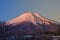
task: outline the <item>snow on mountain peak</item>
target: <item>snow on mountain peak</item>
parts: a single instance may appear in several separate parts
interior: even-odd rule
[[[50,20],[43,17],[36,12],[28,12],[24,13],[21,15],[17,17],[6,22],[7,25],[14,24],[18,24],[24,21],[28,21],[33,23],[34,24],[40,23],[44,23],[49,25],[50,23],[48,22],[54,23],[54,22]]]
[[[34,16],[33,17],[32,12],[28,12],[24,13],[21,15],[13,19],[6,22],[6,24],[15,24],[16,23],[17,24],[23,21],[32,21],[32,23],[35,23]]]

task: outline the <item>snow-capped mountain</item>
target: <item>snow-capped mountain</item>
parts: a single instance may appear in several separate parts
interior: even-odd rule
[[[21,15],[8,21],[6,23],[7,25],[14,24],[18,24],[24,21],[28,21],[34,23],[32,24],[43,23],[47,24],[54,23],[58,23],[49,19],[45,18],[37,13],[38,12],[31,13],[33,12],[27,12],[25,13],[24,13]]]
[[[59,24],[58,22],[52,20],[44,17],[42,16],[39,13],[36,12],[26,12],[26,13],[24,13],[16,17],[16,18],[11,19],[12,20],[6,21],[6,23],[5,23],[6,27],[9,27],[8,30],[10,30],[10,32],[16,32],[17,30],[18,32],[22,31],[22,32],[32,33],[34,31],[38,30],[38,31],[45,32],[45,31],[49,31],[49,32],[55,32],[56,30],[58,30],[59,27],[57,26]],[[12,29],[10,30],[10,29]],[[11,31],[12,30],[12,31]]]

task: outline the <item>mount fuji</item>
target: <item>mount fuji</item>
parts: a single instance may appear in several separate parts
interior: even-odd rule
[[[19,33],[23,33],[21,32],[32,34],[34,32],[38,32],[36,31],[41,32],[46,32],[46,31],[50,32],[54,32],[58,30],[59,26],[58,25],[59,23],[50,19],[44,17],[39,14],[40,13],[34,12],[26,12],[18,16],[17,17],[10,20],[6,21],[5,26],[6,27],[8,28],[4,30],[7,30],[7,32],[12,33],[17,33],[15,32]]]

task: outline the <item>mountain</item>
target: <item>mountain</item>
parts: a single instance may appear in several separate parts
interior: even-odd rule
[[[8,21],[6,21],[5,26],[6,27],[8,28],[6,30],[11,33],[17,33],[15,32],[20,33],[22,32],[32,34],[34,32],[46,32],[46,31],[50,32],[54,32],[58,30],[59,26],[58,25],[59,23],[50,19],[44,17],[39,14],[40,13],[34,12],[28,12],[24,13],[20,15],[15,18],[12,19]]]
[[[40,34],[49,34],[47,33],[51,34],[49,33],[54,34],[59,33],[60,35],[60,24],[59,23],[55,21],[44,17],[39,14],[40,13],[34,12],[25,12],[27,13],[23,13],[15,18],[12,19],[2,23],[1,21],[0,26],[0,40],[16,40],[14,39],[19,40],[23,39],[21,40],[23,40],[24,36],[29,34],[33,34],[31,35],[33,36],[39,35],[40,37]],[[34,36],[34,38],[35,38],[35,37]],[[44,37],[43,36],[43,38],[44,38]]]
[[[25,12],[27,13],[22,13],[24,14],[20,15],[17,17],[6,22],[6,24],[10,25],[11,24],[19,24],[21,22],[25,21],[29,21],[33,23],[34,24],[38,23],[37,22],[41,23],[40,22],[42,23],[49,24],[49,22],[53,23],[57,23],[58,22],[45,18],[37,13],[35,12],[36,13],[29,12]]]

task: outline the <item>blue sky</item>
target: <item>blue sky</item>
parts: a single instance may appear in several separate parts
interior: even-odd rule
[[[23,13],[24,12],[29,12],[34,11],[39,13],[43,16],[54,20],[60,22],[60,0],[0,0],[0,20],[5,21],[9,20],[16,17],[17,16]]]

